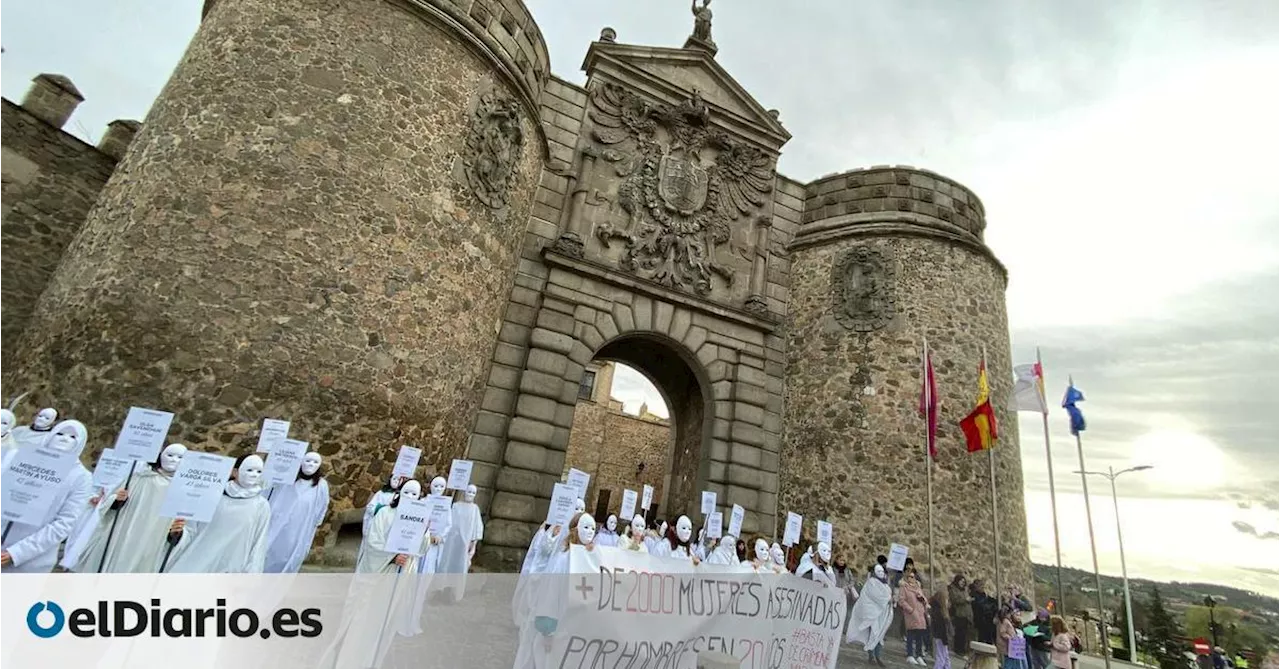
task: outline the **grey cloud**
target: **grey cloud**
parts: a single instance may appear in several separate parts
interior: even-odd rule
[[[1254,536],[1262,540],[1273,540],[1280,539],[1280,533],[1270,531],[1263,533],[1259,532],[1253,525],[1240,521],[1233,521],[1232,525],[1234,529],[1242,533]]]

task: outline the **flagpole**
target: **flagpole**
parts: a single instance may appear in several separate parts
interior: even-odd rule
[[[1037,364],[1040,374],[1037,390],[1042,404],[1042,414],[1049,482],[1057,570],[1056,574],[1057,596],[1058,605],[1054,613],[1065,613],[1065,600],[1063,592],[1062,565],[1058,516],[1056,508],[1056,493],[1055,488],[1047,406],[1047,399],[1044,394],[1043,367],[1039,346],[1037,349]]]
[[[1101,583],[1096,546],[1087,481],[1086,467],[1083,452],[1082,443],[1079,430],[1075,430],[1073,425],[1073,430],[1077,446],[1080,469],[1090,540],[1095,579],[1096,595],[1097,595],[1100,642],[1103,652],[1106,669],[1110,669],[1111,664],[1110,642],[1103,619],[1105,610],[1103,603]],[[1073,379],[1069,376],[1069,386],[1074,387]]]
[[[927,338],[923,338],[922,374],[925,402],[925,439],[926,447],[925,451],[928,518],[928,543],[929,579],[930,588],[937,587],[934,578],[934,544],[934,513],[932,479],[933,456],[931,450],[932,444],[930,427],[932,418],[931,413],[934,400],[929,377],[929,354],[927,342]]]
[[[999,601],[1001,584],[999,550],[999,532],[995,459],[994,452],[995,443],[991,443],[988,448],[990,476],[993,534],[993,554],[995,590],[997,601]],[[982,369],[986,372],[986,349],[982,347]],[[988,402],[990,402],[990,394],[988,385]]]

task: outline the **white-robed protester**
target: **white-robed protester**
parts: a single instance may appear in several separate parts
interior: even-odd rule
[[[87,429],[80,421],[68,420],[60,423],[45,435],[44,447],[66,453],[75,461],[51,496],[51,503],[41,523],[32,525],[15,522],[4,524],[2,549],[0,563],[4,573],[46,573],[51,571],[57,560],[58,547],[68,537],[87,507],[92,491],[92,477],[78,460],[87,442]],[[17,448],[2,458],[5,468],[16,454]]]
[[[806,553],[796,571],[796,575],[820,583],[829,587],[837,587],[836,575],[831,564],[831,550],[829,545],[821,541],[817,546],[816,554]]]
[[[267,533],[271,512],[269,503],[261,495],[264,460],[256,454],[241,455],[237,460],[210,522],[186,524],[164,570],[165,573],[262,573],[265,566],[267,543]]]
[[[751,558],[741,562],[741,566],[748,566],[758,573],[774,573],[769,543],[764,538],[757,538],[753,543],[753,552]]]
[[[686,516],[681,515],[678,519],[674,529],[669,531],[664,541],[658,544],[658,552],[653,554],[670,559],[678,559],[691,560],[694,565],[699,564],[700,560],[695,553],[692,541],[693,537],[693,528],[691,520]]]
[[[725,535],[720,538],[718,545],[706,556],[705,563],[709,565],[718,565],[731,566],[739,563],[736,553],[736,539],[729,535]]]
[[[357,563],[365,551],[371,523],[377,511],[389,504],[401,486],[407,479],[402,476],[391,476],[381,489],[373,493],[365,506],[362,521],[362,541],[357,553]]]
[[[16,418],[12,411],[8,409],[0,409],[0,459],[9,452],[17,449],[17,442],[13,437],[12,432],[16,424]]]
[[[463,501],[454,503],[451,508],[451,525],[444,544],[439,569],[440,573],[452,575],[446,580],[446,587],[452,591],[453,601],[460,601],[465,593],[466,579],[478,542],[483,539],[483,523],[479,509],[475,502],[478,487],[469,484],[463,495]]]
[[[434,575],[438,572],[444,545],[444,539],[450,531],[452,523],[452,516],[446,514],[444,527],[430,527],[426,536],[426,549],[419,561],[415,583],[414,606],[409,622],[399,633],[405,636],[414,636],[422,633],[421,621],[424,615],[428,596],[432,590],[432,582]],[[443,495],[447,488],[447,479],[437,476],[430,482],[430,495]]]
[[[558,525],[552,525],[544,523],[532,539],[524,558],[519,579],[512,600],[513,623],[519,628],[527,616],[538,581],[538,575],[542,573],[557,550],[566,544],[568,534]],[[585,502],[580,498],[575,501],[575,516],[585,512]]]
[[[103,494],[87,517],[79,537],[68,538],[68,547],[63,558],[63,566],[71,571],[85,573],[154,573],[167,547],[165,539],[171,520],[157,515],[171,480],[187,450],[183,444],[170,444],[163,449],[155,461],[136,470],[131,479],[121,482],[118,488]]]
[[[267,553],[264,569],[265,573],[297,573],[311,548],[317,527],[322,523],[327,513],[330,502],[329,485],[320,471],[323,460],[318,452],[309,452],[304,456],[296,479],[292,484],[275,486],[271,489],[268,500],[271,512],[267,536]]]
[[[519,643],[513,669],[542,669],[551,666],[550,652],[553,637],[558,631],[559,620],[563,617],[567,604],[568,584],[563,577],[571,574],[571,546],[580,545],[590,552],[595,548],[596,523],[590,514],[579,512],[571,522],[567,542],[559,545],[540,576],[528,615],[520,622]]]
[[[645,540],[647,536],[645,522],[643,516],[636,514],[633,518],[628,527],[628,532],[620,538],[617,546],[622,549],[638,552],[644,554],[648,554],[648,551]]]
[[[10,435],[16,448],[31,446],[37,446],[43,444],[53,429],[59,415],[58,411],[53,408],[43,408],[35,416],[30,425],[15,426]]]
[[[619,540],[619,536],[617,532],[617,526],[618,520],[616,515],[610,514],[607,519],[604,527],[599,530],[595,538],[595,542],[597,546],[617,547]]]
[[[883,566],[877,564],[868,578],[852,610],[846,636],[846,643],[860,643],[868,653],[868,660],[884,666],[880,656],[884,638],[893,620],[892,592]]]
[[[367,545],[356,566],[357,575],[352,584],[342,618],[335,632],[334,641],[326,650],[317,666],[323,669],[362,669],[381,666],[396,635],[395,631],[408,625],[414,590],[411,579],[405,577],[416,573],[418,562],[415,556],[390,553],[385,550],[401,499],[421,499],[421,484],[413,479],[402,483],[385,506],[380,508],[371,521],[366,535]],[[421,548],[426,548],[426,535]]]
[[[786,553],[779,544],[775,542],[770,546],[770,554],[772,562],[772,568],[775,573],[790,573],[786,566]]]
[[[665,554],[663,544],[667,544],[668,528],[666,521],[661,521],[655,531],[648,534],[645,540],[645,544],[649,554],[657,556],[661,556]]]

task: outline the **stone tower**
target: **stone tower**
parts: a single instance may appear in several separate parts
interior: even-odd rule
[[[985,347],[994,407],[1002,430],[995,450],[1003,581],[1032,585],[1026,535],[1016,417],[1005,408],[1012,378],[1005,299],[1006,271],[983,241],[985,211],[975,193],[939,174],[904,166],[884,166],[825,177],[806,186],[804,220],[791,243],[791,297],[787,323],[786,426],[783,454],[782,507],[811,519],[832,518],[837,546],[856,564],[869,563],[894,542],[907,545],[922,573],[927,573],[928,526],[925,424],[918,411],[922,380],[921,340],[929,340],[941,402],[937,464],[933,472],[936,578],[949,580],[955,572],[993,577],[989,459],[986,453],[968,454],[958,422],[972,410],[977,395],[977,369]]]
[[[329,458],[331,481],[361,500],[386,475],[400,443],[421,445],[428,468],[461,456],[478,406],[547,149],[536,102],[550,70],[544,41],[522,3],[355,0],[221,0],[207,2],[201,26],[39,302],[12,366],[5,366],[5,389],[33,390],[35,406],[57,406],[89,425],[93,449],[108,446],[130,404],[166,409],[178,414],[170,438],[197,449],[239,452],[250,449],[263,415],[291,419],[294,437],[311,442]]]

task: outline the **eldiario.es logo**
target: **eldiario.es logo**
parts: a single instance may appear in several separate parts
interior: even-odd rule
[[[248,638],[256,635],[265,639],[273,636],[315,638],[323,632],[320,609],[311,608],[300,610],[286,608],[273,611],[267,625],[263,625],[256,611],[243,608],[226,610],[226,599],[217,599],[214,608],[164,608],[160,599],[152,599],[149,606],[130,600],[98,601],[95,608],[76,608],[67,613],[55,601],[37,602],[28,609],[27,625],[32,634],[40,638],[53,638],[65,630],[75,637],[134,637],[143,636],[177,638],[228,637]]]

